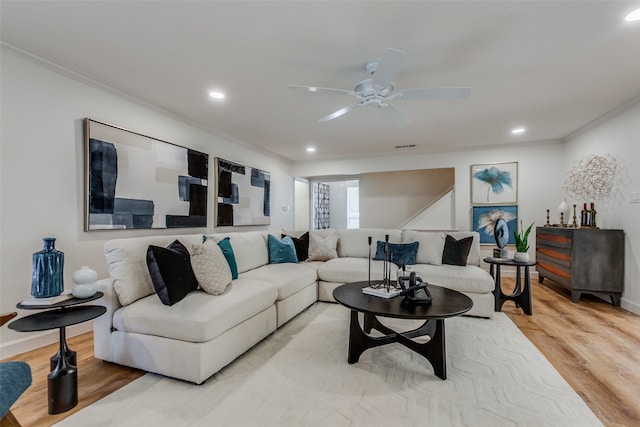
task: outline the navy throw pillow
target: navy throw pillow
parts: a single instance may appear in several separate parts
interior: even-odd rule
[[[451,235],[446,235],[445,244],[442,260],[442,264],[465,266],[467,265],[467,260],[473,241],[473,236],[457,240]]]
[[[164,305],[172,305],[183,299],[188,293],[197,289],[198,285],[196,278],[191,265],[189,252],[183,244],[176,240],[166,248],[150,245],[147,250],[146,259],[147,265],[155,291],[158,296]]]
[[[419,242],[414,242],[403,244],[391,243],[387,243],[389,252],[391,255],[390,261],[399,266],[406,265],[412,265],[416,263],[416,257],[419,245]],[[384,260],[384,248],[385,242],[377,240],[376,253],[373,260]]]

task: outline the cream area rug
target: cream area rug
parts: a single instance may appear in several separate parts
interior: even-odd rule
[[[448,380],[436,378],[427,360],[397,343],[367,350],[356,364],[347,364],[349,310],[337,304],[316,303],[200,386],[152,374],[148,374],[57,424],[62,427],[115,426],[378,426],[597,426],[602,424],[546,359],[503,313],[496,313],[494,320],[460,317],[445,320]]]

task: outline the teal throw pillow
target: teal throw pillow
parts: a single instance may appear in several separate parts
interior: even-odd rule
[[[298,259],[294,243],[290,236],[286,236],[281,240],[269,233],[268,237],[269,259],[271,264],[286,263],[297,263]]]
[[[218,242],[217,243],[222,251],[224,256],[228,263],[232,274],[232,279],[238,279],[238,269],[233,249],[229,237],[226,237]]]
[[[407,265],[414,265],[416,262],[416,257],[419,245],[419,242],[414,242],[403,244],[391,243],[387,243],[388,247],[388,252],[390,253],[391,257],[390,261],[398,266]],[[384,248],[385,242],[377,240],[376,253],[373,260],[384,260]]]

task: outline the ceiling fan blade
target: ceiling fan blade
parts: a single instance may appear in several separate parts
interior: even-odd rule
[[[379,90],[387,87],[394,82],[398,72],[402,65],[406,57],[406,53],[396,49],[388,48],[384,51],[383,55],[374,72],[372,82],[375,88]]]
[[[362,102],[356,102],[345,107],[326,116],[318,120],[318,122],[326,122],[337,118],[345,114],[346,114],[355,108],[364,105]]]
[[[359,97],[359,94],[353,91],[339,89],[319,87],[312,86],[296,85],[288,85],[287,88],[294,89],[299,90],[297,89],[304,90],[314,93],[319,92],[328,92],[339,93]]]
[[[471,88],[467,87],[437,87],[433,88],[428,88],[412,89],[397,91],[391,96],[396,99],[395,95],[399,95],[397,98],[405,100],[440,99],[455,99],[466,98],[471,95]]]
[[[396,127],[401,127],[406,125],[409,123],[408,119],[404,115],[397,107],[392,104],[388,103],[383,103],[379,108],[386,118],[392,122]]]

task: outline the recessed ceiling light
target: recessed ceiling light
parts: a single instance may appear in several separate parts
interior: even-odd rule
[[[311,92],[317,92],[317,88],[315,87],[310,87],[307,89]]]
[[[633,11],[626,16],[625,20],[631,22],[640,20],[640,9],[637,9]]]
[[[220,100],[225,98],[225,94],[219,91],[210,91],[209,94],[210,97],[216,99]]]
[[[511,133],[515,135],[519,134],[523,134],[526,130],[526,129],[522,127],[518,127],[511,130]]]
[[[308,153],[312,153],[316,151],[316,148],[314,147],[307,147],[306,150]]]

